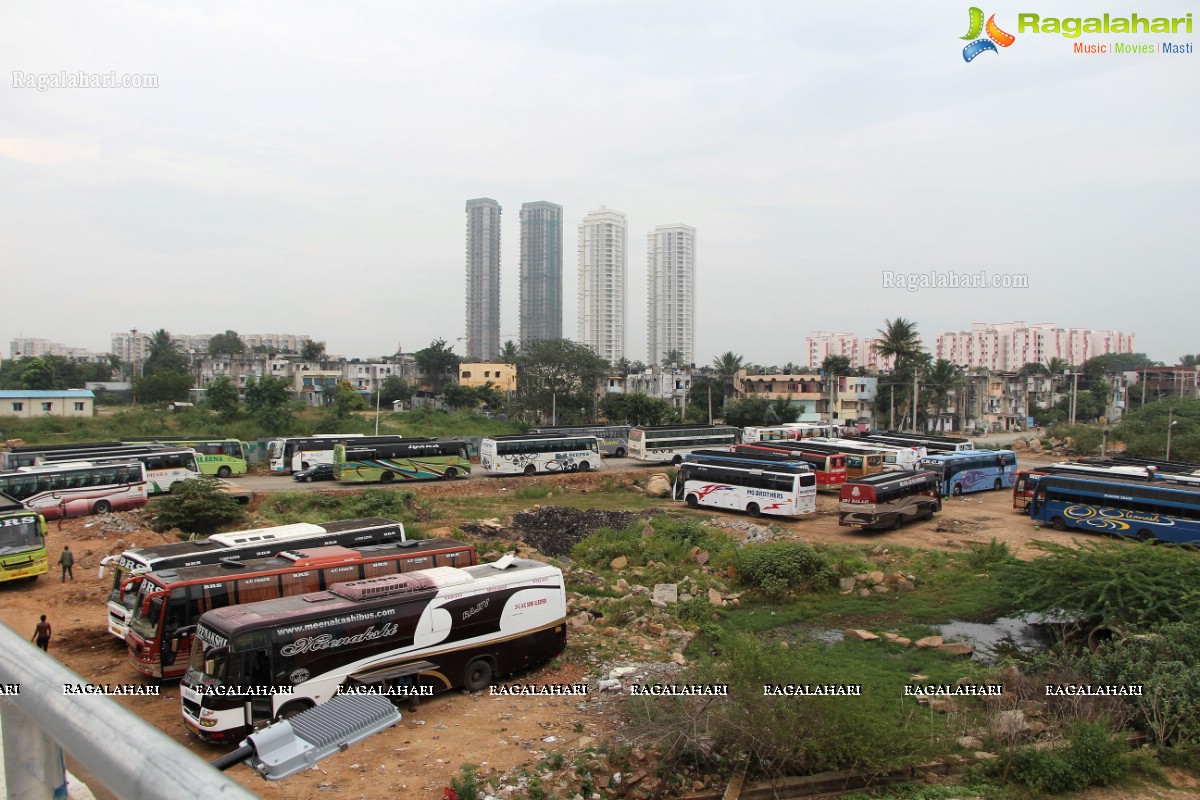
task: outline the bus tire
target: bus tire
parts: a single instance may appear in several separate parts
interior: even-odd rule
[[[296,700],[288,703],[280,709],[276,717],[276,721],[286,720],[296,716],[313,707],[312,702],[305,700]]]
[[[626,454],[626,449],[618,447],[614,452],[614,456],[618,458],[623,458]]]
[[[590,463],[585,460],[579,463],[578,468],[579,472],[588,472],[590,469]]]
[[[232,471],[230,467],[225,465],[219,467],[216,473],[217,477],[224,479],[231,477]]]
[[[95,503],[92,511],[96,514],[107,514],[111,512],[112,508],[110,502],[106,500],[100,500]]]
[[[960,496],[963,494],[962,485],[960,484],[955,484],[952,490],[952,494],[955,496]]]
[[[1057,516],[1051,519],[1051,526],[1054,530],[1059,531],[1065,531],[1067,528],[1065,521],[1060,517]]]
[[[463,685],[469,692],[477,692],[482,691],[492,684],[493,670],[491,663],[485,658],[477,658],[468,664],[464,672]]]
[[[1156,542],[1156,538],[1150,530],[1146,529],[1140,529],[1136,535],[1136,539],[1140,542],[1146,543],[1147,542],[1152,543]]]
[[[996,479],[994,483],[993,489],[996,490],[1000,490],[1002,487],[1002,483],[1000,479]]]
[[[384,471],[380,477],[380,482],[385,484],[393,482],[394,478],[394,474],[390,471]]]
[[[932,519],[935,511],[935,507],[931,504],[929,504],[924,507],[923,519],[928,520]]]
[[[452,467],[448,467],[445,471],[443,476],[445,480],[454,480],[457,476],[457,472],[456,468]]]
[[[699,505],[698,498],[695,494],[688,494],[686,498],[686,503],[688,507],[693,509],[698,508]]]
[[[752,502],[747,505],[746,510],[748,515],[752,517],[757,517],[761,515],[761,510],[758,504]]]
[[[523,472],[524,476],[529,477],[533,477],[536,473],[536,468],[534,464],[529,464],[525,466]]]

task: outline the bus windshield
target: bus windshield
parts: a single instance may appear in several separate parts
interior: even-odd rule
[[[130,628],[146,639],[151,640],[156,637],[160,619],[161,619],[166,595],[162,593],[161,588],[151,581],[143,579],[138,589],[136,602],[133,606]],[[149,597],[148,609],[145,604]]]
[[[190,655],[187,671],[187,678],[195,685],[207,686],[222,685],[226,682],[228,666],[230,662],[230,655],[228,647],[216,647],[209,644],[197,636]]]
[[[0,520],[0,555],[5,555],[33,548],[41,548],[44,544],[44,540],[37,517],[33,515],[24,515]]]

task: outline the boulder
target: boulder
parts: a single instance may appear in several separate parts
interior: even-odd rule
[[[973,653],[973,646],[963,643],[944,643],[937,646],[938,650],[952,655],[969,656]]]
[[[927,649],[940,647],[944,641],[942,636],[929,636],[917,640],[915,644],[918,649]]]
[[[965,749],[973,751],[978,751],[983,749],[983,742],[978,738],[974,736],[962,736],[957,739],[957,744]]]
[[[645,489],[647,495],[655,497],[668,497],[671,493],[671,483],[667,475],[661,473],[657,473],[650,476],[647,481]]]
[[[610,562],[610,569],[617,570],[624,569],[628,564],[628,558],[622,555],[615,558]]]
[[[1017,710],[1005,710],[993,715],[993,729],[997,735],[1007,737],[1016,736],[1026,731],[1029,727],[1026,721],[1024,712]]]
[[[710,587],[707,594],[708,598],[710,604],[716,606],[724,606],[724,600],[720,592]]]
[[[872,641],[876,640],[880,637],[869,631],[861,629],[846,629],[843,633],[845,639],[861,641]]]
[[[839,589],[844,592],[848,592],[852,590],[856,587],[857,581],[854,577],[845,577],[840,579],[839,580]]]
[[[652,600],[669,605],[679,602],[678,588],[677,584],[656,584],[653,589]]]

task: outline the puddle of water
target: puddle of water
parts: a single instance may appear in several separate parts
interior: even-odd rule
[[[985,664],[992,664],[1006,657],[1034,652],[1046,649],[1054,643],[1055,637],[1047,621],[1035,614],[1027,618],[1001,617],[989,623],[954,621],[940,625],[928,625],[948,642],[962,642],[974,646],[973,659]],[[844,640],[843,629],[797,626],[791,629],[797,637],[825,644],[831,644]]]

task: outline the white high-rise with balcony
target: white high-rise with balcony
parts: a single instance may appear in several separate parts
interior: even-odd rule
[[[626,295],[626,215],[602,207],[589,213],[578,227],[579,284],[578,289],[578,314],[579,342],[593,349],[599,356],[614,364],[625,357]]]
[[[647,248],[648,347],[647,360],[650,365],[661,364],[672,350],[679,354],[679,365],[695,364],[695,229],[686,224],[659,225],[648,237]]]

